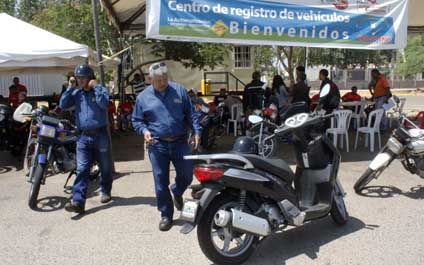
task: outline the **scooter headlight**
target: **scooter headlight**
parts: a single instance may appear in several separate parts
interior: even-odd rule
[[[393,153],[397,155],[401,153],[403,151],[404,147],[404,145],[399,142],[396,138],[392,137],[390,137],[386,145],[387,145],[388,149],[393,152]]]

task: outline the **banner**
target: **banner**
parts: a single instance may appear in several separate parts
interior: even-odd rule
[[[407,29],[408,1],[404,0],[276,0],[262,1],[244,0],[147,0],[147,38],[167,40],[255,45],[269,45],[365,49],[397,49],[406,47]]]

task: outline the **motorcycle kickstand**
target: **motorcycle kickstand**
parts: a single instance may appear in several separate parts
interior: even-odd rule
[[[70,179],[75,173],[75,171],[71,171],[68,176],[66,180],[63,189],[64,187],[64,192],[67,193],[68,193],[72,191],[72,187],[68,187],[67,185]]]

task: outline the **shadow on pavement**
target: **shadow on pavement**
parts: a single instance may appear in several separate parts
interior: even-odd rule
[[[50,196],[38,200],[37,203],[38,208],[34,210],[40,212],[51,212],[63,209],[65,205],[69,198],[57,196]]]
[[[369,229],[374,230],[380,226],[374,225],[367,225],[359,219],[354,217],[350,217],[349,222],[344,226],[338,227],[328,218],[317,220],[297,228],[294,228],[265,238],[258,247],[257,251],[247,264],[286,264],[286,260],[304,254],[308,256],[312,260],[317,258],[321,247],[331,242],[340,238],[356,232],[362,229]]]
[[[150,205],[156,207],[156,198],[154,197],[135,197],[127,198],[121,197],[117,196],[119,197],[112,197],[112,201],[109,203],[96,207],[86,210],[84,215],[78,215],[71,218],[73,220],[79,220],[85,216],[95,213],[99,211],[104,210],[115,207],[124,206]]]
[[[23,168],[23,155],[21,155],[17,157],[11,155],[10,152],[6,151],[1,151],[0,154],[0,174],[6,173],[12,170],[12,169],[16,169],[16,171],[22,170]]]
[[[400,189],[396,187],[392,186],[370,186],[365,188],[359,195],[366,197],[373,198],[388,198],[400,196],[405,196],[412,199],[424,199],[424,187],[420,185],[416,185],[418,186],[413,187],[408,191],[403,191]]]
[[[6,166],[0,166],[0,174],[4,174],[10,172],[13,168],[14,167]]]

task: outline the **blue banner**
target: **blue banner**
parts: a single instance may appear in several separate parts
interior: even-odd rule
[[[147,36],[152,38],[188,41],[266,45],[281,45],[323,47],[383,49],[399,48],[406,45],[406,28],[407,0],[394,1],[372,0],[353,1],[343,0],[272,1],[234,0],[229,1],[195,0],[160,0],[148,2],[149,13]]]

